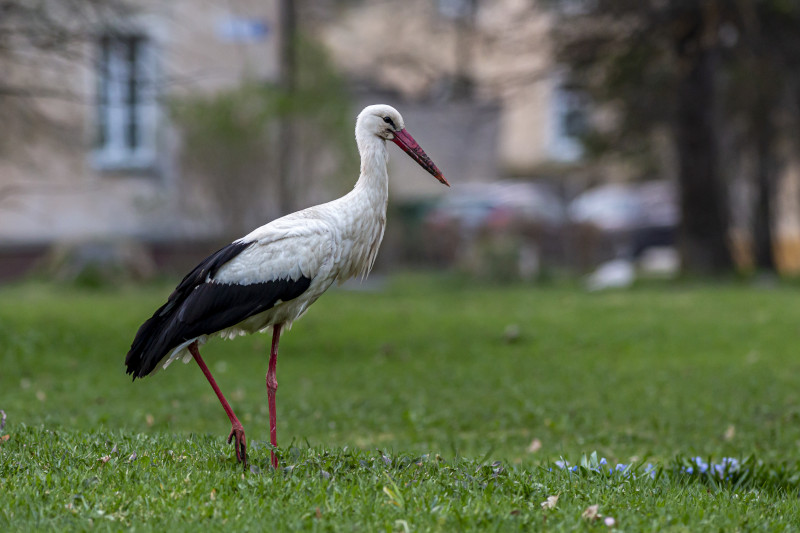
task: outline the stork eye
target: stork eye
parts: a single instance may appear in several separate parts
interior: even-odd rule
[[[383,117],[383,121],[388,124],[390,124],[393,128],[397,128],[396,127],[393,121],[390,117],[386,116],[387,117]]]

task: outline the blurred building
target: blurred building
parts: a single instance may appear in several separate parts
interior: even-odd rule
[[[29,117],[25,138],[8,137],[0,154],[0,249],[40,251],[52,243],[127,238],[156,243],[203,241],[220,235],[220,221],[202,209],[212,199],[199,197],[180,167],[181,135],[169,121],[168,110],[171,100],[182,95],[234,87],[246,79],[277,81],[280,73],[280,17],[278,0],[230,0],[222,4],[208,0],[177,0],[173,2],[138,2],[136,15],[109,16],[96,26],[75,57],[31,53],[28,64],[10,63],[2,67],[7,78],[56,89],[65,97],[34,98],[37,114]],[[552,17],[527,2],[512,0],[478,3],[473,0],[409,0],[398,17],[395,2],[323,2],[311,26],[355,88],[353,117],[362,105],[379,101],[394,104],[402,110],[410,129],[454,183],[487,182],[502,176],[549,177],[580,168],[581,148],[577,140],[585,111],[581,96],[569,88],[550,58],[547,34]],[[392,159],[392,199],[414,202],[443,192],[433,180],[422,179],[403,157]]]
[[[15,51],[16,55],[3,62],[3,75],[17,86],[45,88],[46,98],[33,91],[21,106],[31,106],[20,114],[26,136],[5,133],[0,154],[0,246],[5,250],[43,247],[55,242],[127,237],[161,241],[176,239],[204,239],[218,231],[217,223],[185,200],[178,162],[179,137],[168,121],[167,110],[172,97],[195,92],[207,92],[238,85],[245,76],[268,80],[278,79],[278,47],[277,0],[232,0],[222,3],[205,0],[178,0],[170,2],[138,2],[136,15],[110,13],[94,26],[77,48],[68,52],[43,52],[34,48]]]
[[[463,141],[455,146],[463,158],[482,148],[490,150],[491,170],[484,165],[466,165],[451,174],[457,183],[493,180],[500,176],[533,177],[551,177],[578,170],[583,153],[579,139],[585,125],[587,108],[581,93],[572,89],[552,57],[549,33],[554,20],[552,12],[534,3],[517,0],[479,1],[475,0],[408,0],[400,17],[395,2],[354,2],[332,23],[321,26],[321,34],[336,62],[365,93],[377,88],[400,99],[419,103],[435,114],[459,104],[460,121],[448,126],[450,136]],[[486,140],[480,128],[488,121],[487,104],[496,110],[496,138],[488,146],[469,140],[473,137]]]

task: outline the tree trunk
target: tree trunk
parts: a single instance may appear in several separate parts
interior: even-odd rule
[[[690,22],[686,31],[677,38],[677,49],[682,69],[677,90],[677,113],[674,124],[674,133],[678,156],[678,174],[682,212],[679,245],[683,272],[688,274],[711,275],[733,271],[733,263],[727,240],[728,219],[726,191],[720,175],[716,129],[718,115],[715,105],[718,59],[718,49],[707,37],[710,31],[715,31],[715,24],[702,18]]]
[[[759,98],[760,105],[756,106],[754,121],[754,128],[756,151],[756,167],[755,172],[756,192],[753,226],[753,247],[754,265],[757,271],[770,273],[774,273],[776,269],[773,234],[773,222],[775,175],[775,162],[772,151],[775,134],[771,119],[768,105],[763,105],[766,97],[764,93],[765,89],[761,88]]]
[[[759,11],[755,3],[740,3],[740,10],[743,24],[742,41],[745,45],[745,52],[742,56],[743,63],[749,74],[748,82],[740,84],[748,113],[748,139],[755,153],[755,165],[753,176],[755,195],[753,199],[752,244],[753,263],[757,272],[775,273],[776,267],[774,244],[774,211],[775,191],[778,172],[778,159],[774,146],[778,132],[773,109],[780,109],[785,113],[780,96],[782,84],[791,85],[791,78],[786,77],[778,63],[774,63],[776,54],[770,45],[770,36],[763,32],[771,26],[768,19],[759,16]]]

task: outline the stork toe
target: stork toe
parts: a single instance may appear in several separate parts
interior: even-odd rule
[[[247,464],[246,443],[246,438],[243,426],[239,425],[233,425],[227,440],[229,444],[233,441],[235,441],[235,448],[237,461],[243,463],[246,468]]]

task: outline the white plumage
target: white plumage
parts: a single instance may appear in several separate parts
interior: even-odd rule
[[[287,328],[336,281],[340,283],[357,275],[366,276],[374,263],[384,232],[388,197],[387,140],[393,141],[442,183],[447,184],[442,174],[405,129],[403,119],[395,109],[386,105],[373,105],[364,109],[357,118],[355,134],[361,161],[360,176],[353,190],[339,199],[287,215],[258,228],[210,256],[184,278],[165,304],[140,328],[126,358],[127,371],[135,377],[143,377],[169,365],[174,359],[194,357],[209,380],[230,418],[233,427],[229,440],[235,437],[237,458],[246,463],[246,443],[243,430],[199,354],[198,346],[214,335],[229,338],[273,328],[273,340],[267,379],[273,445],[277,445],[275,434],[274,396],[277,385],[274,371],[278,342],[282,328]],[[277,461],[273,453],[272,462],[276,467]]]

